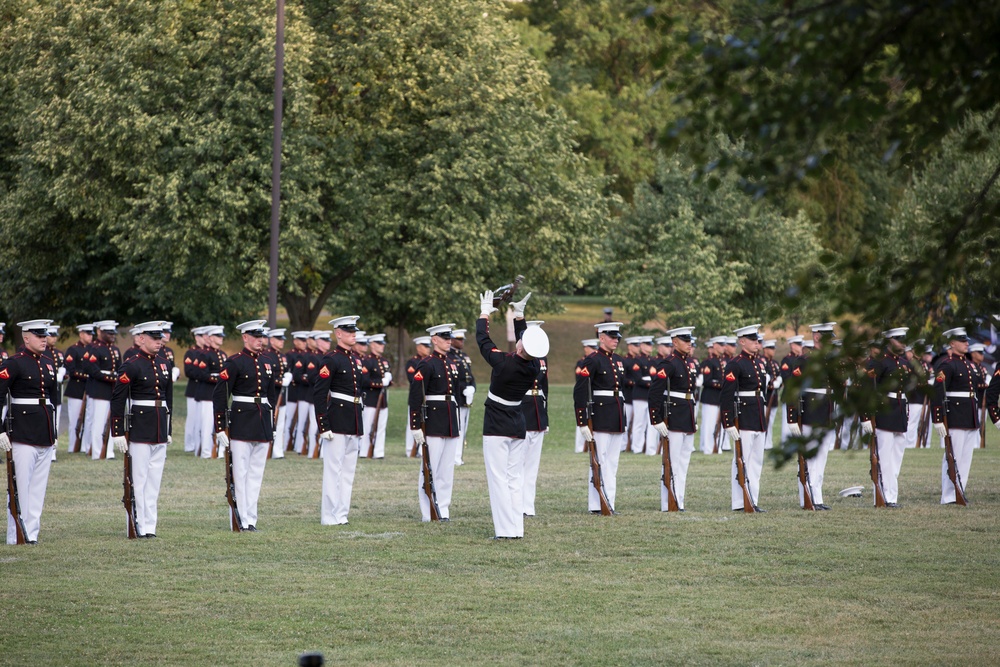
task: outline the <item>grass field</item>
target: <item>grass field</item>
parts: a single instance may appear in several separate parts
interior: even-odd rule
[[[765,468],[760,504],[770,512],[752,516],[728,511],[730,460],[723,456],[693,455],[685,515],[659,513],[659,460],[623,454],[619,478],[618,517],[602,518],[586,513],[586,458],[573,453],[569,386],[552,391],[553,425],[546,441],[539,484],[538,517],[527,521],[525,540],[493,542],[481,447],[476,444],[483,411],[474,408],[466,465],[457,469],[451,524],[419,523],[416,462],[402,455],[403,392],[391,391],[388,458],[360,462],[348,526],[324,527],[319,522],[321,463],[296,456],[268,462],[260,504],[259,533],[232,534],[228,529],[221,461],[200,461],[182,453],[183,420],[178,418],[165,472],[157,540],[125,540],[120,461],[95,462],[61,452],[52,470],[38,547],[0,547],[0,664],[294,665],[302,651],[321,650],[330,664],[449,665],[748,665],[997,664],[1000,660],[1000,536],[998,532],[1000,436],[975,454],[967,508],[938,506],[940,449],[907,451],[903,464],[899,510],[873,510],[869,499],[839,499],[836,490],[867,481],[867,455],[855,452],[832,452],[825,489],[832,512],[808,513],[796,509],[794,471]]]

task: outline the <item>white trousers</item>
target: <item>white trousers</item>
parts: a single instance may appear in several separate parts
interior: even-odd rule
[[[669,431],[668,436],[670,460],[672,471],[673,489],[680,509],[685,509],[684,501],[686,486],[686,481],[691,455],[694,450],[694,434],[688,434],[681,432]],[[661,511],[668,511],[668,494],[667,489],[661,478]]]
[[[465,444],[467,437],[468,426],[470,411],[470,407],[458,407],[459,431],[460,435],[458,444],[456,448],[455,461],[456,465],[464,465],[463,454]]]
[[[347,524],[357,463],[364,436],[334,433],[333,440],[322,440],[323,476],[321,514],[321,525],[336,525]]]
[[[237,507],[239,511],[242,527],[246,528],[250,525],[256,525],[258,518],[258,503],[267,456],[268,448],[271,442],[256,442],[237,440],[232,440],[230,444],[233,466],[234,483]]]
[[[594,444],[601,470],[601,474],[605,495],[610,506],[614,511],[617,485],[616,480],[619,460],[625,438],[625,433],[594,432]],[[589,466],[588,483],[588,509],[595,512],[600,510],[600,497],[593,483],[593,468]]]
[[[405,456],[409,458],[414,447],[413,432],[409,427],[409,421],[407,421],[405,428],[405,436],[404,440],[405,450]],[[409,420],[409,414],[407,409],[406,419]]]
[[[856,415],[852,415],[845,418],[841,427],[840,431],[841,449],[852,449],[852,445],[856,448],[860,449],[860,431],[859,420]],[[857,443],[852,443],[852,431],[859,439]],[[831,447],[835,447],[835,442]]]
[[[383,407],[379,413],[378,425],[375,437],[375,442],[373,450],[373,458],[378,459],[384,458],[385,452],[385,436],[388,419],[388,411],[387,407]],[[363,420],[365,436],[363,437],[361,447],[361,456],[366,456],[370,447],[370,436],[376,412],[376,407],[364,407]]]
[[[130,443],[129,450],[132,461],[132,478],[135,497],[136,526],[138,535],[155,534],[157,523],[157,506],[167,449],[166,442],[157,444]]]
[[[62,411],[62,405],[58,405],[60,406],[55,406],[55,423],[57,438],[60,431],[60,427]],[[51,460],[56,462],[57,458],[57,443],[54,443],[51,454]]]
[[[91,453],[93,461],[101,458],[102,449],[104,448],[104,430],[107,423],[110,418],[110,400],[95,399],[91,396],[88,400],[88,407],[93,404],[93,418],[91,424]],[[109,441],[106,450],[106,459],[115,459],[114,450]]]
[[[917,443],[917,438],[922,410],[923,408],[922,404],[909,405],[905,448],[915,448]],[[930,412],[929,406],[927,410],[924,414],[925,418]]]
[[[959,477],[963,492],[967,489],[973,454],[974,450],[980,446],[980,435],[978,430],[950,429],[953,451]],[[956,502],[956,494],[954,486],[948,474],[946,454],[942,459],[942,487],[941,504],[946,504]]]
[[[646,448],[646,433],[649,428],[650,424],[648,408],[648,401],[636,399],[633,402],[632,414],[630,418],[629,424],[632,440],[632,453],[642,453]],[[655,454],[656,445],[654,443],[651,448]]]
[[[649,456],[656,456],[660,436],[656,429],[650,424],[648,424],[646,429],[645,440],[646,445],[645,448],[645,454]],[[648,421],[648,413],[647,415],[647,423]]]
[[[187,415],[185,422],[184,447],[184,452],[193,452],[197,454],[200,450],[201,425],[200,414],[200,407],[197,401],[191,397],[186,397]]]
[[[458,436],[449,438],[428,435],[424,446],[428,451],[432,480],[434,484],[435,494],[441,518],[450,518],[449,511],[454,480],[455,453],[459,440]],[[418,479],[418,495],[422,521],[427,522],[431,521],[430,512],[430,502],[424,490],[424,478],[423,467],[421,464]],[[417,455],[422,457],[422,452]]]
[[[317,429],[318,425],[315,413],[315,405],[307,401],[298,401],[297,425],[294,448],[298,452],[311,457],[317,444]]]
[[[905,432],[900,433],[877,429],[875,432],[878,445],[877,449],[880,465],[883,494],[887,503],[898,503],[898,478],[905,450],[906,436]]]
[[[634,404],[632,401],[624,403],[624,409],[626,421],[625,426],[626,434],[630,428],[633,422],[634,412]],[[621,451],[625,451],[628,444],[628,436],[624,435],[620,445]]]
[[[29,541],[37,541],[40,529],[40,523],[51,463],[52,446],[40,447],[14,442],[12,446],[12,456],[17,484],[21,516],[25,530],[25,538]],[[11,545],[16,544],[16,531],[14,519],[9,510],[9,492],[7,502],[7,531],[6,544]]]
[[[763,466],[764,448],[767,433],[760,431],[741,430],[740,431],[747,483],[752,501],[759,506],[759,497],[760,479]],[[734,454],[731,469],[731,509],[736,510],[744,509],[743,491],[737,479],[736,466],[735,443],[732,447]]]
[[[522,496],[523,515],[535,516],[535,505],[537,478],[540,467],[540,463],[545,431],[527,431],[524,443]]]
[[[496,537],[523,537],[524,531],[522,490],[525,446],[525,439],[496,436],[483,436],[483,450],[494,529]]]
[[[215,432],[214,413],[213,401],[196,401],[196,411],[198,416],[199,424],[200,457],[203,459],[211,459],[213,447],[213,436]],[[242,508],[237,504],[242,514]]]
[[[835,441],[836,433],[834,429],[829,429],[821,441],[811,439],[814,428],[809,425],[802,425],[801,429],[804,437],[810,439],[806,447],[809,454],[815,450],[815,454],[806,458],[806,468],[813,504],[825,504],[823,498],[823,485],[828,455]],[[804,507],[804,490],[798,475],[798,468],[797,463],[794,468],[796,476],[799,502],[800,507]]]
[[[82,451],[82,437],[81,443],[77,443],[77,429],[81,418],[85,419],[85,415],[81,415],[82,403],[82,398],[64,398],[67,417],[68,452]]]
[[[585,444],[585,440],[582,434],[581,428],[578,425],[575,429],[575,440],[574,449],[575,453],[580,453],[584,452]]]
[[[286,429],[287,409],[287,405],[283,404],[277,409],[277,418],[272,445],[271,458],[277,459],[285,456]]]
[[[86,454],[91,454],[92,450],[92,435],[94,415],[94,398],[88,396],[84,417],[85,421],[83,433],[82,452]]]
[[[774,425],[777,417],[782,412],[780,404],[775,401],[775,405],[772,407],[767,426],[767,434],[765,440],[765,450],[772,450],[774,445],[773,440]],[[787,421],[783,419],[782,422]]]
[[[703,454],[713,454],[715,445],[714,437],[716,424],[719,417],[720,406],[702,403],[701,414],[700,445],[700,449]]]

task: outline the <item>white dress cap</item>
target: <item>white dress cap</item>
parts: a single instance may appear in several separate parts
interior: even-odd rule
[[[724,344],[732,346],[735,346],[737,343],[737,337],[733,336],[729,336],[731,337],[725,337],[724,342]]]
[[[323,330],[315,330],[310,332],[310,338],[316,339],[331,340],[331,332]]]
[[[50,325],[47,329],[47,335],[50,336],[57,336],[59,331],[59,326],[54,325]]]
[[[538,320],[535,320],[531,321],[527,321],[526,324],[527,327],[536,327],[540,326],[545,323],[543,322],[545,321]]]
[[[455,326],[455,323],[446,323],[427,328],[426,331],[432,336],[438,336],[444,338],[451,338],[451,333]]]
[[[809,325],[812,332],[833,332],[834,330],[835,322],[828,322],[824,323],[813,324]]]
[[[299,339],[303,340],[311,337],[311,331],[303,330],[292,332],[292,337],[295,339]]]
[[[599,335],[601,333],[620,338],[620,329],[623,325],[623,322],[603,322],[594,325]]]
[[[640,343],[641,337],[637,336],[632,336],[624,339],[627,345],[637,345]]]
[[[969,346],[968,352],[976,352],[985,353],[985,346],[981,343],[974,343]]]
[[[348,331],[357,331],[357,322],[360,318],[360,316],[353,316],[344,316],[332,319],[328,322],[331,326]]]
[[[240,324],[236,327],[240,332],[242,334],[247,334],[256,337],[263,337],[264,335],[267,321],[262,319],[258,319],[245,322]]]
[[[594,348],[595,349],[599,347],[599,343],[598,339],[581,339],[581,344],[586,347]]]
[[[467,329],[454,329],[451,333],[451,338],[465,339],[467,331]]]
[[[22,331],[26,331],[38,336],[46,336],[49,325],[54,321],[50,319],[36,319],[19,322],[16,324]]]
[[[368,336],[368,343],[378,343],[385,344],[385,339],[386,333],[376,333]]]
[[[695,327],[678,327],[665,332],[665,335],[672,338],[675,337],[682,337],[686,336],[690,338],[693,331],[694,331]]]
[[[95,327],[93,323],[88,323],[86,324],[81,324],[76,326],[77,332],[83,332],[92,333],[95,331]],[[2,323],[0,323],[0,331],[2,331]]]
[[[733,330],[733,332],[738,337],[755,337],[758,335],[761,324],[752,324],[754,325],[749,325]]]
[[[421,336],[413,339],[414,344],[418,345],[431,346],[431,336]]]
[[[775,339],[767,339],[763,341],[763,347],[766,348],[776,348],[776,344],[777,340]]]
[[[104,320],[95,322],[94,325],[98,330],[107,331],[117,331],[117,327],[119,326],[119,323],[113,320]]]
[[[286,333],[286,328],[277,328],[275,329],[268,329],[268,336],[274,338],[284,338]]]
[[[943,335],[947,338],[951,340],[967,340],[968,336],[966,330],[962,327],[958,327],[945,331]]]
[[[883,338],[893,338],[899,336],[905,336],[905,335],[909,328],[907,327],[898,327],[900,328],[895,328],[882,332]]]
[[[550,345],[548,336],[544,330],[538,326],[534,326],[526,329],[522,335],[521,340],[524,349],[527,354],[536,359],[544,357],[548,354]]]
[[[802,345],[804,338],[802,335],[796,335],[787,339],[788,344],[797,344]]]
[[[815,348],[815,343],[814,341],[810,339],[811,340],[803,340],[802,345],[805,348]]]
[[[673,345],[671,336],[662,336],[657,338],[656,338],[655,342],[659,345],[669,346]]]
[[[212,325],[204,328],[206,329],[205,334],[211,336],[219,336],[224,337],[224,326],[220,325]]]

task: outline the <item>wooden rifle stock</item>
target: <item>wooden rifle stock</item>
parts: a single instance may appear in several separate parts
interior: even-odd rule
[[[813,499],[807,465],[805,458],[800,452],[798,455],[798,473],[799,481],[803,488],[803,509],[813,511],[816,509]]]
[[[226,498],[230,508],[231,530],[234,532],[242,532],[242,525],[235,494],[235,483],[231,450],[231,440],[230,445],[224,449],[224,460],[226,491]],[[226,431],[228,437],[228,428]]]
[[[498,307],[502,303],[510,303],[514,294],[521,283],[524,279],[524,275],[517,275],[514,280],[513,283],[502,286],[494,290],[493,307]]]
[[[311,458],[316,459],[320,458],[320,454],[321,444],[318,432],[314,440],[315,446],[312,451]],[[306,453],[308,453],[308,444],[304,445]]]
[[[981,403],[980,422],[980,448],[986,448],[986,426],[987,410],[985,392]]]
[[[135,539],[139,536],[137,531],[135,498],[132,471],[132,459],[130,451],[126,451],[123,456],[124,460],[123,487],[124,491],[122,502],[125,508],[127,521],[127,533],[128,539]]]
[[[749,490],[745,462],[743,455],[742,442],[741,438],[736,438],[734,442],[734,451],[736,466],[736,471],[737,481],[742,490],[743,498],[743,509],[745,513],[752,513],[760,511],[756,505]],[[739,430],[738,417],[737,415],[734,422],[737,430]],[[738,404],[734,408],[738,416]]]
[[[297,420],[298,402],[295,402],[293,411],[289,414],[290,423],[287,429],[286,452],[294,450],[294,444],[295,432]]]
[[[721,405],[717,415],[717,418],[713,434],[713,454],[718,454],[720,451],[720,437],[722,429],[721,428]]]
[[[425,428],[421,427],[420,431],[424,434],[424,443],[421,448],[422,454],[423,488],[424,492],[428,499],[430,507],[430,517],[431,521],[440,521],[441,517],[440,510],[436,498],[436,492],[433,480],[429,454],[429,449],[426,442],[426,435]]]
[[[6,451],[6,460],[8,491],[8,507],[11,515],[14,519],[15,533],[15,544],[20,545],[27,544],[26,532],[21,513],[14,463],[11,451]],[[8,406],[8,415],[10,410]]]
[[[874,490],[874,501],[875,507],[886,507],[886,502],[882,486],[882,477],[880,463],[877,448],[877,436],[873,425],[873,429],[869,447],[870,455],[871,468],[870,472]]]
[[[950,430],[947,423],[947,405],[943,413],[943,423],[946,430],[946,434],[944,439],[945,445],[945,456],[947,467],[947,473],[955,489],[956,503],[961,506],[965,506],[968,504],[961,481],[960,473],[957,468],[957,463],[954,454],[953,445]]]
[[[928,425],[927,415],[929,399],[925,397],[921,408],[920,419],[918,425],[916,448],[922,448],[926,446],[929,423]]]
[[[212,446],[211,459],[218,459],[218,451],[219,449],[218,444],[217,437],[215,433],[213,433],[212,438]]]
[[[673,512],[679,511],[679,507],[674,488],[674,480],[670,458],[670,446],[668,437],[660,437],[660,447],[662,451],[662,469],[663,471],[661,479],[667,491],[668,511]]]
[[[82,449],[82,442],[85,424],[86,408],[88,397],[86,393],[84,393],[81,403],[76,426],[75,433],[76,439],[72,449],[72,453],[79,453]]]
[[[385,400],[385,389],[383,386],[378,398],[372,423],[371,432],[369,436],[369,446],[367,454],[367,458],[372,459],[374,458],[374,451],[377,438],[378,427],[381,411],[383,408]]]
[[[100,459],[104,461],[107,457],[107,452],[110,436],[111,420],[110,411],[107,416],[107,420],[104,427],[102,439]]]
[[[595,440],[591,440],[587,443],[589,447],[590,462],[592,474],[592,483],[598,493],[600,505],[600,511],[602,516],[609,516],[613,514],[613,510],[606,496],[604,488],[600,462],[597,453]],[[588,426],[593,438],[593,428],[592,419],[588,419]]]

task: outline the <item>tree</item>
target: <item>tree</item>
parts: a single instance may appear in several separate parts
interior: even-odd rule
[[[35,316],[40,313],[71,321],[104,316],[135,320],[166,316],[185,326],[212,321],[231,323],[258,312],[266,290],[274,22],[272,9],[253,3],[203,2],[126,3],[101,0],[94,2],[44,2],[4,3],[13,20],[3,25],[0,67],[8,92],[5,122],[12,138],[0,163],[6,167],[0,210],[3,232],[0,248],[8,267],[0,283],[11,299],[4,304],[11,314]],[[297,128],[307,124],[312,105],[304,79],[310,39],[295,28],[307,25],[293,19],[288,30],[289,51],[286,156],[287,171],[284,216],[293,222],[302,210],[316,209],[317,194],[309,188],[319,162],[310,160],[311,144]]]
[[[308,8],[318,35],[313,77],[318,101],[317,126],[324,153],[321,213],[292,232],[310,240],[288,257],[281,294],[294,326],[311,321],[331,299],[364,313],[366,325],[410,328],[475,313],[477,292],[524,272],[531,287],[552,290],[579,286],[596,255],[591,242],[596,228],[607,216],[607,200],[600,194],[604,179],[589,174],[586,161],[574,151],[567,120],[558,108],[545,102],[546,76],[522,48],[495,4],[473,0],[392,0],[333,2],[314,0]]]
[[[677,156],[661,161],[654,184],[637,189],[633,209],[623,216],[621,232],[611,238],[607,265],[614,268],[603,284],[612,285],[613,293],[642,322],[664,313],[664,326],[693,325],[707,333],[724,333],[749,319],[770,322],[785,314],[776,307],[797,278],[818,261],[819,247],[815,237],[815,228],[804,215],[784,216],[769,202],[753,202],[741,193],[735,176],[725,176],[714,190],[692,178],[693,164]]]

